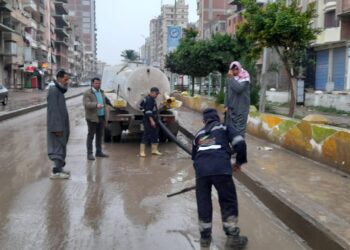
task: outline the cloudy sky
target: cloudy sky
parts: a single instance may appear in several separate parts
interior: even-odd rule
[[[149,36],[149,22],[152,18],[157,17],[160,13],[161,0],[148,0],[144,1],[136,0],[97,0],[96,3],[97,39],[97,53],[98,59],[112,65],[120,63],[121,59],[120,55],[123,50],[128,49],[132,49],[139,52],[139,49],[144,42],[144,37]],[[189,6],[189,21],[194,22],[198,19],[196,13],[196,0],[186,0],[186,2]],[[162,0],[163,4],[174,4],[174,0]]]

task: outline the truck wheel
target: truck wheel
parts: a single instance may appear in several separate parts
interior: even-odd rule
[[[7,105],[8,101],[8,97],[6,96],[5,96],[2,103],[4,106]]]
[[[121,142],[121,135],[115,135],[117,136],[113,136],[112,139],[113,142]]]
[[[111,142],[111,134],[109,129],[107,128],[105,128],[104,131],[104,142],[108,143]]]

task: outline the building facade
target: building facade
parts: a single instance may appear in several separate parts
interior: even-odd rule
[[[164,68],[165,61],[165,57],[167,53],[168,49],[168,26],[179,26],[182,28],[186,28],[188,24],[188,6],[184,0],[177,0],[175,5],[165,4],[167,5],[162,5],[160,19],[159,23],[160,27],[159,32],[159,42],[157,45],[158,56],[160,68]]]
[[[350,0],[324,0],[322,1],[316,1],[318,16],[315,21],[314,25],[322,30],[313,46],[315,54],[316,67],[315,70],[315,90],[337,91],[350,90]]]
[[[197,0],[197,15],[199,16],[198,23],[199,38],[204,39],[211,37],[212,34],[218,32],[224,32],[226,25],[226,21],[227,17],[232,11],[232,4],[230,4],[230,1],[224,0]]]
[[[84,57],[83,69],[84,73],[82,76],[83,80],[89,79],[95,76],[96,72],[97,55],[97,51],[96,18],[96,11],[95,0],[68,0],[69,15],[70,15],[72,21],[76,26],[76,30],[77,38],[82,42],[84,53],[87,53]]]

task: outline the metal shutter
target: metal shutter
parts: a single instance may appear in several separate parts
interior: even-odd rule
[[[330,51],[327,50],[323,51],[317,52],[316,63],[316,87],[315,85],[316,90],[325,90],[326,85],[328,80],[328,64],[329,52]]]
[[[340,48],[337,48],[333,50],[333,72],[332,79],[334,83],[334,90],[344,90],[345,78],[345,72],[346,48],[344,47]]]

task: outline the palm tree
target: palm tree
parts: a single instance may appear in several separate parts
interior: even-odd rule
[[[122,56],[126,61],[130,62],[133,61],[137,61],[135,60],[139,59],[139,55],[136,51],[129,49],[128,50],[124,50],[121,54],[121,58]]]

